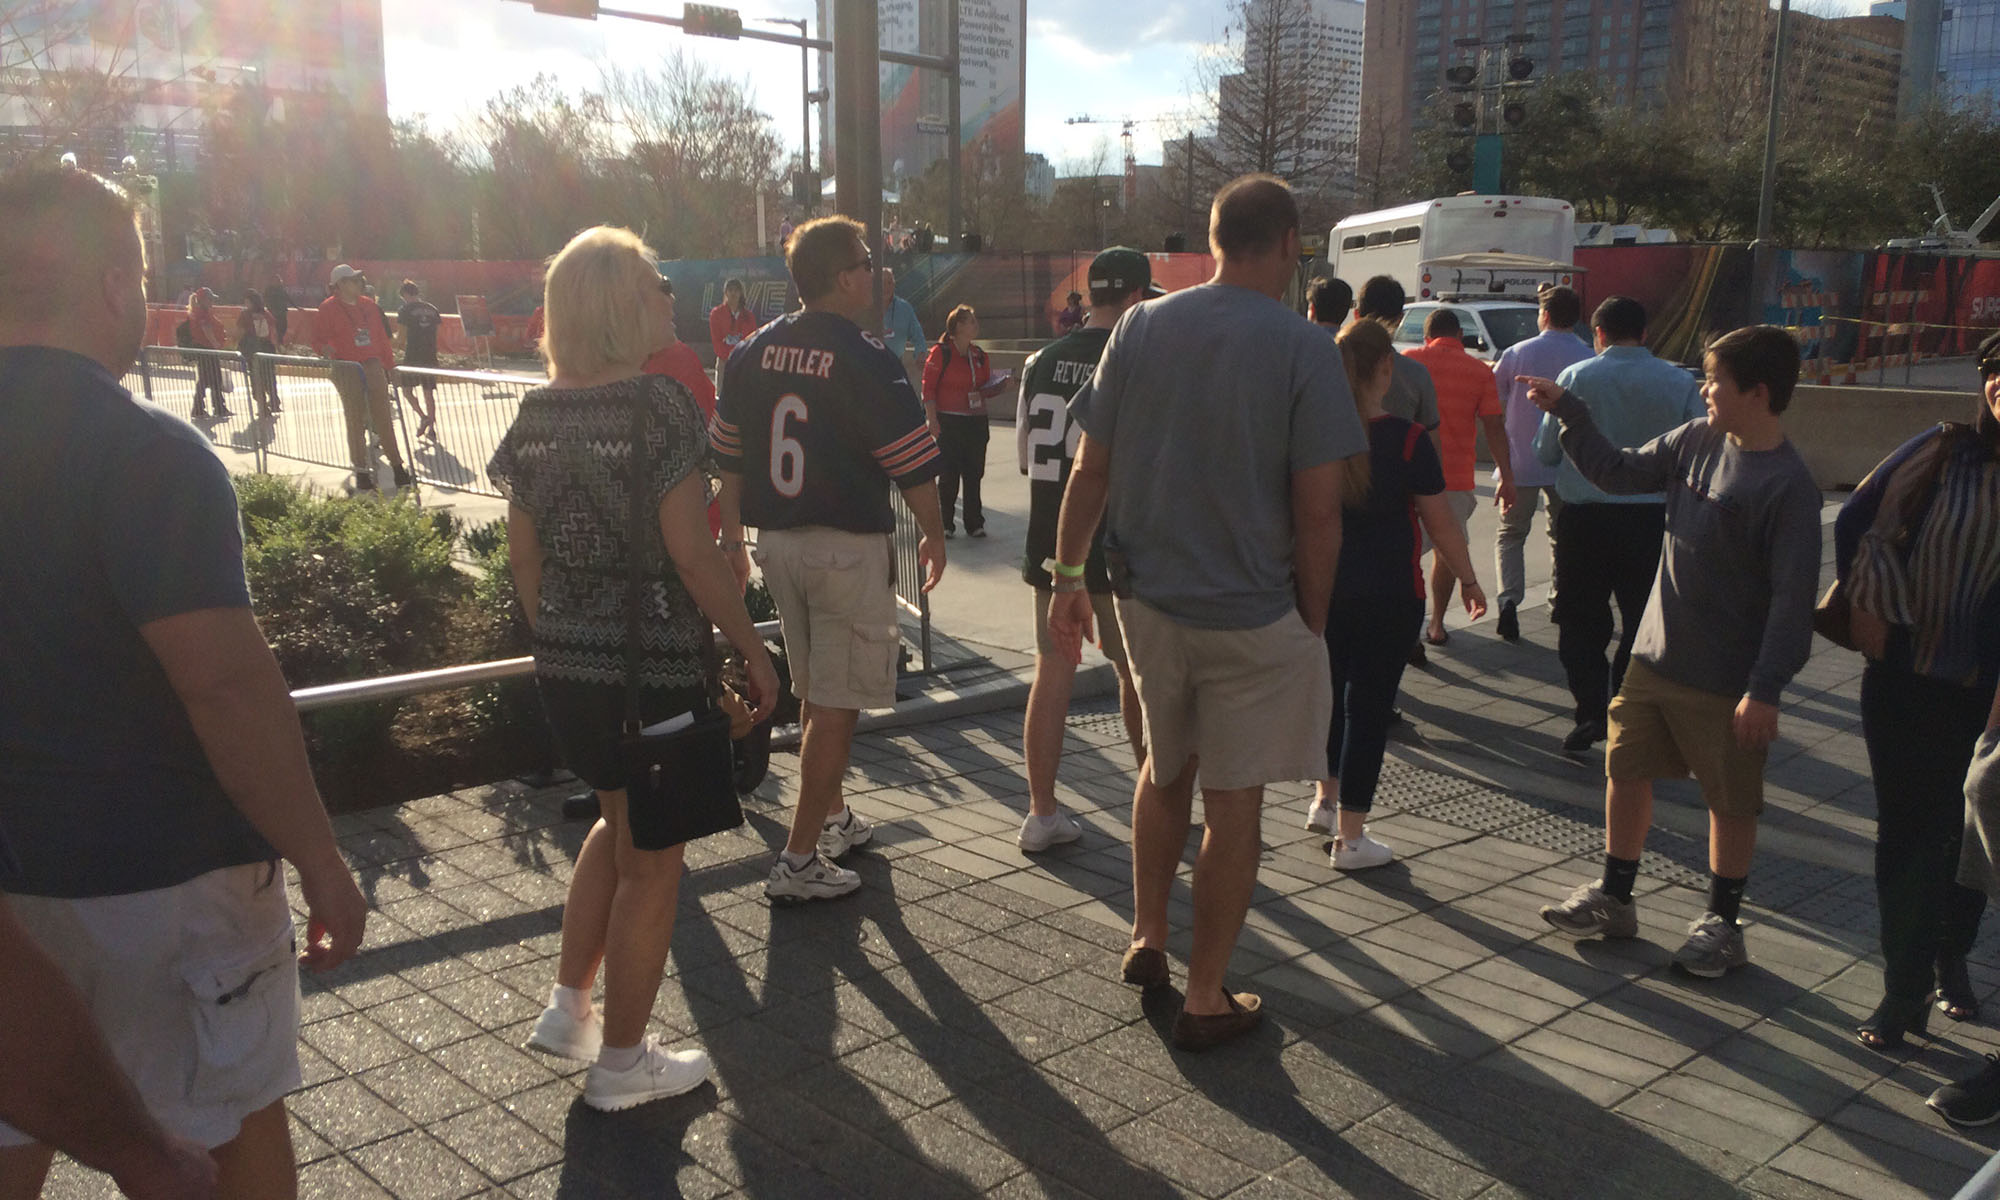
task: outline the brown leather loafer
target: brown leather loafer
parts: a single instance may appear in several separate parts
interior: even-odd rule
[[[1262,1022],[1261,999],[1257,994],[1247,993],[1226,994],[1232,1011],[1210,1015],[1195,1015],[1183,1010],[1176,1019],[1172,1033],[1172,1042],[1176,1048],[1192,1052],[1204,1051],[1249,1033]]]
[[[1169,965],[1167,957],[1163,951],[1156,948],[1136,945],[1128,948],[1123,957],[1121,967],[1123,981],[1148,989],[1166,986],[1169,982]]]

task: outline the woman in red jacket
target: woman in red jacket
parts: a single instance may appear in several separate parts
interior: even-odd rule
[[[929,352],[922,375],[922,400],[931,429],[942,451],[945,466],[939,480],[940,504],[946,538],[954,536],[953,510],[962,480],[964,491],[963,517],[969,537],[986,537],[981,491],[989,433],[986,401],[1004,388],[1011,376],[992,372],[984,351],[972,343],[980,331],[976,312],[970,305],[958,305],[948,316],[945,332]]]

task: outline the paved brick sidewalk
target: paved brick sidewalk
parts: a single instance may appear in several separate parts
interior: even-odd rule
[[[880,824],[876,844],[853,857],[868,886],[846,901],[775,913],[760,894],[789,813],[794,758],[780,754],[744,829],[693,848],[668,980],[654,1014],[666,1039],[699,1039],[718,1064],[713,1088],[608,1117],[581,1106],[575,1065],[519,1049],[551,983],[565,882],[583,831],[557,815],[564,792],[503,785],[338,819],[344,844],[375,907],[367,953],[306,989],[305,1088],[290,1100],[306,1197],[1004,1196],[1709,1197],[1947,1197],[2000,1143],[2000,1130],[1955,1134],[1922,1107],[1923,1095],[2000,1045],[1985,1024],[1956,1025],[1908,1059],[1864,1051],[1849,1032],[1879,994],[1869,853],[1873,814],[1854,701],[1858,663],[1823,646],[1789,698],[1749,905],[1751,966],[1710,984],[1675,977],[1665,963],[1702,905],[1702,814],[1688,796],[1664,788],[1641,888],[1642,939],[1625,945],[1573,944],[1548,932],[1534,910],[1599,869],[1601,773],[1555,751],[1568,722],[1547,620],[1536,608],[1513,647],[1469,629],[1405,680],[1412,726],[1398,736],[1373,828],[1400,853],[1392,867],[1340,878],[1301,823],[1303,786],[1272,796],[1262,880],[1236,961],[1240,983],[1265,993],[1270,1020],[1249,1042],[1196,1057],[1164,1048],[1178,993],[1149,1002],[1115,978],[1129,920],[1130,753],[1102,701],[1073,717],[1061,799],[1086,821],[1084,841],[1029,861],[1011,841],[1025,802],[1018,703],[1011,710],[862,736],[857,745],[855,806]],[[2000,937],[1986,938],[1974,966],[1990,1011],[2000,1011]],[[104,1179],[63,1165],[49,1196],[111,1196]],[[1185,951],[1185,890],[1174,912]]]

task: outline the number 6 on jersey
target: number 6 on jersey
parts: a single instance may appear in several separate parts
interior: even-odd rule
[[[775,491],[787,499],[798,498],[804,486],[805,457],[803,444],[792,434],[791,422],[795,419],[802,425],[808,421],[807,405],[798,394],[786,394],[777,401],[772,413],[770,440],[770,478]]]

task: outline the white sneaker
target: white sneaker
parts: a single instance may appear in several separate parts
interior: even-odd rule
[[[868,843],[872,838],[873,826],[849,808],[843,811],[843,818],[825,823],[818,842],[818,852],[830,860],[837,860],[854,848]]]
[[[1333,834],[1337,826],[1337,807],[1321,804],[1316,798],[1310,808],[1305,825],[1306,830],[1327,834]]]
[[[1364,829],[1363,834],[1352,842],[1337,838],[1330,856],[1331,865],[1337,870],[1350,871],[1379,867],[1392,861],[1394,854],[1388,846],[1369,837]]]
[[[766,897],[775,901],[801,901],[835,898],[853,892],[861,885],[859,873],[839,867],[821,852],[802,868],[793,869],[780,854],[767,879]]]
[[[626,1070],[618,1071],[594,1064],[588,1072],[583,1097],[586,1104],[600,1111],[620,1111],[647,1102],[684,1093],[701,1085],[710,1076],[711,1062],[706,1053],[698,1049],[669,1052],[663,1050],[649,1036],[645,1041],[639,1063]]]
[[[1017,839],[1018,846],[1025,852],[1041,852],[1055,845],[1075,842],[1082,834],[1080,822],[1059,810],[1046,816],[1029,815],[1025,818]]]
[[[580,1020],[558,1006],[550,1006],[544,1010],[526,1044],[528,1048],[565,1058],[594,1062],[602,1048],[602,1028],[600,1018],[594,1009],[588,1016]]]

